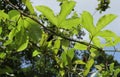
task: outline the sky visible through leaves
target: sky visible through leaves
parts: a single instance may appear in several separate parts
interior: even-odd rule
[[[77,13],[79,14],[83,12],[84,11],[88,11],[93,15],[94,19],[94,24],[96,24],[96,23],[100,17],[106,14],[113,13],[111,14],[116,14],[118,17],[111,23],[104,29],[107,29],[112,30],[114,32],[118,35],[120,36],[120,16],[119,18],[120,14],[120,9],[119,11],[120,4],[119,6],[120,0],[111,0],[110,8],[106,10],[106,11],[101,14],[97,11],[94,9],[97,7],[98,1],[96,0],[75,0],[77,4],[76,3],[75,11],[79,12]],[[59,4],[56,0],[31,0],[31,1],[33,5],[33,6],[40,5],[45,5],[49,7],[53,10],[54,10],[55,14],[59,13],[60,9]],[[115,52],[115,55],[114,52],[113,53],[114,48],[112,47],[108,47],[110,48],[105,48],[105,50],[110,50],[113,52],[107,52],[107,53],[112,55],[114,54],[116,60],[117,59],[120,63],[120,52]],[[84,39],[88,40],[87,32],[85,30],[86,36],[85,35]],[[120,50],[120,45],[119,43],[116,47],[117,50]]]

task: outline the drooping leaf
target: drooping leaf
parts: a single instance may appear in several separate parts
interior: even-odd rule
[[[30,12],[30,14],[36,15],[35,14],[35,12],[33,7],[30,1],[31,0],[22,0],[22,1],[27,7]]]
[[[79,43],[76,43],[74,47],[75,49],[80,50],[86,50],[87,48],[87,46]]]
[[[74,18],[76,19],[72,18],[71,19],[67,19],[61,23],[59,27],[67,29],[70,29],[79,25],[81,21],[81,19],[79,18]]]
[[[113,14],[109,14],[102,16],[98,21],[96,25],[97,32],[98,31],[100,31],[101,30],[110,23],[114,20],[117,16]]]
[[[58,16],[58,26],[64,21],[65,21],[66,18],[70,13],[74,7],[76,3],[73,1],[64,1],[62,5],[61,6],[61,10],[59,15]]]
[[[60,47],[60,39],[57,39],[54,44],[54,53],[57,54]]]
[[[45,15],[48,20],[53,24],[57,26],[57,19],[54,14],[54,13],[49,7],[45,6],[36,6],[36,9],[42,13],[44,15]]]
[[[91,14],[89,12],[85,11],[82,13],[82,24],[85,29],[93,35],[95,34],[95,30],[96,30],[93,22],[93,18]]]

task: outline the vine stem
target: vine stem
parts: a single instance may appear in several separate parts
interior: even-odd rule
[[[8,4],[12,6],[12,8],[16,9],[16,10],[22,14],[22,15],[31,19],[43,27],[43,29],[48,31],[49,32],[50,32],[55,35],[67,40],[75,42],[88,46],[89,45],[93,48],[97,49],[99,51],[103,51],[104,53],[104,50],[103,49],[98,47],[95,45],[85,42],[76,40],[72,38],[66,37],[62,35],[59,33],[54,32],[53,30],[49,29],[42,24],[39,20],[34,17],[30,15],[25,13],[16,6],[12,4],[9,0],[5,0]]]

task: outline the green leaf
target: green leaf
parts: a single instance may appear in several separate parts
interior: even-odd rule
[[[95,69],[96,67],[100,72],[103,68],[99,65],[95,65]]]
[[[61,23],[59,27],[67,29],[70,29],[77,26],[81,23],[81,19],[79,18],[69,18],[71,19],[67,19]]]
[[[110,23],[114,20],[117,16],[113,14],[109,14],[102,16],[98,21],[96,25],[97,32],[98,31],[100,31],[101,30]]]
[[[115,70],[114,73],[114,77],[117,77],[120,72],[120,69],[119,68]]]
[[[92,43],[97,46],[100,47],[101,47],[101,42],[99,38],[98,37],[94,37],[92,40]]]
[[[2,32],[2,27],[0,27],[0,35]]]
[[[0,52],[0,59],[4,59],[6,57],[6,53],[2,52]]]
[[[87,48],[87,46],[79,43],[76,43],[74,47],[75,49],[80,50],[86,50]]]
[[[49,7],[45,6],[36,6],[36,9],[42,13],[44,15],[45,15],[48,20],[53,24],[57,26],[57,19],[54,14],[54,13]]]
[[[15,42],[18,53],[20,51],[22,51],[27,48],[28,42],[29,44],[29,39],[23,27],[21,30],[21,31],[18,32],[15,37]]]
[[[38,43],[42,35],[42,32],[40,28],[39,24],[29,18],[26,18],[24,22],[24,24],[25,28],[29,31],[27,32],[30,39],[32,41],[36,43]]]
[[[93,22],[93,18],[91,14],[89,12],[85,11],[82,13],[82,24],[85,29],[93,35],[94,35],[96,30],[94,25]]]
[[[8,14],[7,14],[2,10],[0,10],[0,22],[2,18],[3,20],[4,18],[4,20],[9,18]]]
[[[32,54],[32,57],[34,57],[42,53],[38,52],[40,51],[34,50]]]
[[[92,59],[88,60],[85,66],[85,71],[83,73],[84,76],[86,77],[90,71],[91,68],[94,63],[94,59],[90,58]]]
[[[71,49],[67,51],[67,58],[68,56],[70,60],[72,60],[74,56],[74,49]]]
[[[111,63],[109,69],[110,67],[110,69],[111,74],[114,70],[114,63]]]
[[[60,39],[57,39],[54,44],[54,52],[57,56],[58,51],[60,47]]]
[[[82,65],[87,64],[81,60],[76,60],[72,63],[75,64],[84,64]]]
[[[113,32],[109,30],[102,30],[104,31],[100,31],[97,35],[97,36],[104,37],[114,37],[112,38],[116,37],[116,34]]]
[[[62,60],[63,64],[63,66],[69,65],[68,64],[67,57],[66,56],[66,52],[63,52],[61,55]]]
[[[61,10],[59,15],[58,16],[58,26],[64,21],[65,21],[66,18],[70,13],[74,7],[76,3],[73,1],[64,1],[62,5],[61,6]]]
[[[22,1],[27,7],[30,12],[30,14],[36,15],[35,14],[35,12],[33,7],[30,1],[31,0],[22,0]]]
[[[16,10],[12,10],[8,12],[9,17],[10,19],[18,15],[20,15],[20,13]]]

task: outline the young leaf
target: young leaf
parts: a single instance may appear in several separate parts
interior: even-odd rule
[[[48,20],[53,24],[57,26],[57,19],[54,14],[54,13],[49,7],[45,6],[36,6],[36,9],[42,13],[44,15],[45,15]]]
[[[61,6],[61,10],[59,15],[58,16],[58,26],[63,22],[70,13],[74,7],[76,3],[73,1],[64,1],[62,5]]]
[[[3,19],[8,19],[9,18],[8,14],[7,14],[2,10],[0,10],[0,22],[2,18]]]
[[[93,35],[95,34],[95,27],[93,23],[93,18],[91,14],[89,12],[85,11],[82,13],[82,24],[85,29]]]
[[[114,77],[118,77],[119,72],[120,74],[120,69],[119,68],[115,70],[114,73]]]
[[[101,30],[110,23],[114,20],[117,16],[113,14],[109,14],[102,16],[98,21],[96,27],[97,31],[100,31]]]
[[[36,15],[35,14],[34,9],[30,1],[31,0],[22,0],[22,2],[26,5],[30,12],[30,14]]]
[[[61,55],[62,60],[63,64],[63,66],[69,65],[68,64],[66,53],[67,52],[63,52]]]
[[[114,63],[111,63],[109,69],[110,67],[110,69],[111,74],[114,70]]]
[[[70,18],[72,19],[67,19],[61,23],[59,27],[67,29],[70,29],[79,25],[81,21],[81,19],[79,18]]]
[[[6,55],[6,53],[2,52],[0,52],[0,59],[4,59]]]

